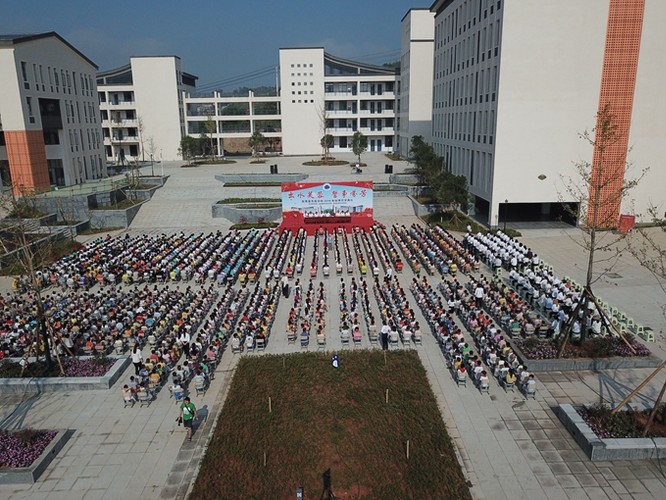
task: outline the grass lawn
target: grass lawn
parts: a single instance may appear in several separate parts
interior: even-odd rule
[[[211,441],[204,456],[191,498],[294,498],[297,486],[304,486],[305,498],[318,498],[322,493],[324,471],[331,470],[331,490],[338,497],[371,498],[471,498],[422,364],[414,351],[387,352],[387,365],[382,351],[340,352],[340,369],[333,369],[329,355],[315,353],[253,357],[243,357],[240,361]],[[406,459],[406,442],[410,441],[410,458]],[[268,397],[272,399],[272,413],[268,412]],[[389,403],[385,402],[385,390],[389,389]]]

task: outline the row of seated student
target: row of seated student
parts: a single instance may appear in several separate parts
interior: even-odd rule
[[[503,333],[495,324],[489,315],[477,305],[475,300],[455,283],[451,282],[442,282],[438,287],[445,298],[451,295],[457,295],[461,303],[456,313],[472,337],[480,353],[479,359],[484,361],[492,374],[496,377],[501,384],[506,387],[506,375],[511,369],[519,377],[521,387],[528,390],[526,394],[533,395],[534,379],[523,364],[504,337]],[[450,351],[454,347],[460,347],[461,341],[463,344],[462,358],[473,356],[471,348],[464,341],[464,334],[458,329],[448,337],[442,340],[445,351]],[[529,387],[524,384],[530,379]],[[478,366],[474,358],[474,368]]]
[[[372,273],[373,277],[378,277],[380,272],[379,265],[385,273],[391,266],[387,256],[377,240],[377,236],[373,230],[367,231],[365,229],[361,229],[361,240],[368,255],[372,266]],[[376,250],[376,257],[373,249],[373,248]]]
[[[403,224],[400,231],[418,251],[421,258],[431,262],[432,269],[437,268],[442,275],[450,274],[455,276],[459,269],[465,274],[480,268],[480,261],[464,249],[460,243],[448,232],[438,226],[430,228],[413,223],[408,230]]]
[[[264,276],[266,280],[275,279],[279,279],[286,264],[291,265],[288,261],[292,243],[292,230],[284,230],[279,235],[277,242],[272,251],[272,253],[264,269]],[[284,271],[293,275],[293,265],[290,269]]]
[[[347,271],[350,275],[353,271],[353,261],[348,236],[346,232],[343,228],[339,228],[337,232],[341,235],[341,239],[343,244],[343,248],[345,259]]]
[[[361,307],[362,305],[363,316],[366,326],[370,343],[374,345],[378,343],[378,327],[370,305],[370,295],[368,289],[368,285],[365,279],[361,278],[359,288]]]
[[[464,243],[467,249],[486,262],[490,268],[521,269],[530,266],[536,266],[540,263],[539,258],[530,248],[499,230],[494,233],[491,232],[474,234],[469,230],[464,238]]]
[[[406,232],[406,229],[402,226],[396,224],[392,226],[391,235],[404,256],[407,262],[414,272],[416,274],[420,273],[423,267],[429,275],[434,274],[434,267],[432,264],[418,246]]]
[[[183,315],[197,315],[199,305],[211,292],[203,289],[196,292],[188,287],[185,291],[175,288],[144,285],[141,289],[117,287],[90,291],[61,293],[56,291],[43,294],[42,303],[49,327],[55,339],[55,348],[62,354],[90,354],[95,353],[108,354],[113,348],[120,354],[132,343],[144,344],[148,338],[160,340],[171,323]],[[4,345],[4,353],[8,356],[22,356],[26,350],[35,340],[38,312],[38,297],[27,294],[14,300],[8,300],[0,295],[0,340]]]
[[[361,264],[362,276],[371,273],[373,277],[378,277],[380,272],[380,265],[376,257],[367,235],[366,231],[356,228],[353,233],[354,245],[357,249],[357,252],[363,254],[363,250],[367,256],[367,261],[364,260]],[[365,272],[363,272],[363,267],[365,267]]]
[[[354,254],[356,258],[357,265],[362,276],[368,275],[366,274],[373,269],[368,267],[369,257],[367,259],[364,254],[362,246],[359,237],[358,228],[354,228],[351,234],[351,243],[354,250]]]
[[[401,272],[404,266],[402,259],[399,253],[387,235],[385,227],[378,225],[373,226],[373,231],[377,237],[376,241],[378,242],[379,246],[383,248],[390,262],[397,272]],[[389,273],[390,266],[387,270],[387,274],[391,275]]]
[[[311,279],[305,299],[305,306],[301,320],[300,345],[302,349],[308,349],[312,327],[314,326],[316,338],[318,342],[325,335],[326,329],[326,313],[327,309],[326,290],[322,281],[315,289],[313,281]]]
[[[360,294],[359,287],[353,276],[348,290],[344,278],[340,280],[339,302],[340,320],[340,334],[341,342],[343,346],[349,345],[351,340],[355,346],[360,346],[362,338],[361,330],[360,299]]]
[[[319,232],[315,232],[313,239],[313,248],[312,257],[310,265],[310,276],[314,279],[317,275],[319,264],[319,243],[321,239]]]
[[[235,331],[230,340],[232,352],[239,353],[243,351],[254,351],[255,347],[264,348],[268,340],[280,297],[281,289],[280,282],[274,282],[263,285],[257,284],[247,301],[242,314],[238,321]]]
[[[397,347],[399,339],[404,346],[411,346],[412,342],[419,344],[421,343],[421,332],[420,327],[416,319],[414,311],[411,307],[404,291],[396,276],[391,278],[385,277],[382,283],[376,277],[374,285],[375,295],[379,308],[382,321],[382,333],[387,333],[386,328],[389,328],[388,334],[389,346]]]
[[[296,278],[293,288],[293,293],[292,306],[289,311],[286,328],[287,339],[289,343],[295,343],[299,332],[299,323],[301,316],[301,308],[304,302],[303,299],[303,292],[300,278]],[[312,291],[313,294],[313,288],[312,281],[311,279]],[[308,293],[311,290],[309,286]]]
[[[244,262],[239,263],[237,268],[238,282],[243,285],[248,282],[253,283],[259,279],[263,270],[264,265],[268,262],[270,256],[278,239],[278,232],[267,230],[261,233],[254,233],[254,240],[252,240],[246,250],[249,254],[245,258]],[[219,286],[229,282],[226,272],[218,273],[213,274]],[[237,269],[232,269],[233,273],[235,273]]]
[[[233,255],[239,253],[238,248],[241,242],[241,232],[230,232],[225,235],[219,232],[187,236],[183,233],[171,235],[144,235],[100,238],[85,245],[81,251],[61,259],[44,270],[44,273],[53,284],[66,285],[69,278],[75,277],[74,282],[89,287],[96,283],[102,285],[119,283],[123,281],[130,283],[165,281],[171,278],[189,280],[196,274],[207,278],[211,267],[215,266],[219,267]]]
[[[467,273],[473,270],[479,270],[481,261],[465,248],[463,244],[447,231],[439,226],[430,227],[413,224],[411,230],[418,234],[423,238],[435,244],[442,253],[440,254],[441,258],[452,261],[461,272]]]
[[[301,227],[297,232],[293,240],[287,261],[287,266],[285,270],[287,276],[291,278],[294,274],[299,275],[302,273],[304,264],[305,253],[307,241],[307,232]],[[278,278],[279,276],[279,270],[278,272]]]
[[[549,322],[545,320],[518,294],[514,291],[509,289],[505,284],[492,282],[484,277],[469,282],[469,290],[473,292],[478,306],[483,307],[494,317],[497,322],[514,336],[530,337],[536,335],[543,337],[553,334],[549,330],[550,326]]]

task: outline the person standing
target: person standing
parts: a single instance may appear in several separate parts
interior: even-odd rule
[[[183,425],[187,430],[187,437],[189,441],[191,441],[193,432],[193,420],[198,418],[198,414],[195,405],[191,402],[190,397],[186,397],[180,407],[180,411],[179,418],[182,419]]]
[[[142,365],[142,360],[143,360],[141,351],[137,343],[135,343],[131,355],[131,360],[134,365],[135,369],[135,375],[139,375]]]

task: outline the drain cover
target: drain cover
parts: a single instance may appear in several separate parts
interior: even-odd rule
[[[623,277],[617,273],[609,273],[605,276],[611,279],[619,279]]]

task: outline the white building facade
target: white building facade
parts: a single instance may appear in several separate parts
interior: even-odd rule
[[[0,171],[3,184],[12,184],[16,192],[49,190],[51,186],[71,185],[106,176],[95,75],[97,66],[54,31],[32,35],[0,35],[0,138]]]
[[[434,13],[427,9],[410,9],[403,18],[401,22],[401,31],[402,35],[401,44],[400,75],[397,88],[396,112],[397,112],[395,149],[404,157],[408,157],[412,136],[422,136],[426,142],[431,142],[433,78],[434,26]]]
[[[147,56],[145,57],[131,57],[129,65],[97,73],[98,97],[103,129],[105,158],[108,163],[118,165],[138,160],[144,162],[161,158],[168,161],[179,159],[178,151],[181,139],[186,132],[183,93],[194,91],[197,77],[182,71],[180,58],[176,56]]]
[[[612,158],[621,164],[626,160],[651,170],[634,195],[634,209],[638,214],[645,213],[647,203],[663,204],[662,185],[666,182],[665,171],[659,166],[666,126],[660,117],[666,109],[666,100],[657,83],[665,72],[665,60],[660,49],[666,41],[666,32],[658,26],[666,16],[666,3],[641,0],[543,0],[539,2],[528,0],[437,0],[431,9],[435,15],[435,34],[432,141],[434,147],[454,172],[466,176],[479,216],[493,226],[501,224],[503,218],[556,219],[562,202],[577,202],[564,188],[565,178],[578,178],[573,162],[588,161],[597,169],[595,149],[579,138],[579,133],[594,128],[597,114],[607,103],[617,120],[621,145]],[[632,200],[628,200],[614,211],[630,212]]]
[[[335,137],[331,152],[351,152],[352,135],[358,130],[368,138],[368,150],[392,152],[394,147],[395,123],[395,95],[398,76],[396,70],[342,59],[326,53],[322,47],[309,48],[280,48],[280,70],[283,147],[284,154],[306,154],[313,155],[322,153],[321,139],[326,133]]]

